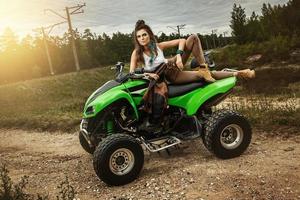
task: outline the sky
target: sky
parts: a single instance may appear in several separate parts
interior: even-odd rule
[[[239,4],[244,8],[248,18],[254,10],[259,15],[263,3],[270,3],[271,5],[288,3],[288,0],[146,0],[71,0],[9,0],[0,0],[0,36],[6,27],[10,27],[20,38],[28,34],[34,34],[33,30],[37,28],[65,21],[66,20],[44,9],[50,9],[55,11],[65,17],[66,13],[65,7],[86,3],[86,7],[83,7],[84,13],[71,15],[73,28],[77,28],[81,32],[88,27],[93,32],[97,34],[107,33],[109,35],[116,32],[131,33],[137,20],[144,19],[147,24],[151,26],[155,34],[160,34],[161,32],[170,33],[175,32],[171,27],[178,25],[185,24],[185,28],[181,30],[182,34],[196,33],[209,34],[212,30],[216,30],[218,34],[222,34],[226,31],[228,36],[231,32],[229,25],[232,8],[234,3]],[[58,26],[54,27],[50,34],[53,35],[60,35],[68,30],[67,22]]]

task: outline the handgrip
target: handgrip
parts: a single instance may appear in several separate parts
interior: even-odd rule
[[[136,68],[134,71],[135,74],[143,74],[144,72],[144,68]]]

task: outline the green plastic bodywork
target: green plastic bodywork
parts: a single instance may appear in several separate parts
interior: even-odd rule
[[[194,115],[202,104],[216,95],[219,94],[225,93],[235,86],[236,82],[236,77],[229,77],[231,78],[226,78],[207,85],[203,87],[201,87],[183,95],[177,97],[169,98],[168,103],[170,105],[180,107],[186,110],[186,114],[190,116]],[[94,112],[90,114],[84,113],[84,118],[94,117],[98,113],[105,108],[114,102],[123,99],[127,100],[132,107],[138,120],[139,116],[137,107],[141,102],[144,93],[147,89],[141,89],[130,94],[128,90],[130,88],[145,84],[147,82],[144,80],[128,80],[128,81],[107,91],[99,96],[93,101],[87,105],[85,105],[84,112],[88,107],[92,106]],[[87,102],[89,102],[90,97]]]
[[[219,80],[215,82],[204,87],[199,88],[179,97],[170,98],[168,102],[169,105],[176,106],[180,107],[186,110],[186,114],[189,116],[195,115],[200,106],[208,100],[215,96],[215,95],[225,93],[229,90],[234,87],[236,82],[236,78],[235,77],[231,77],[225,79]]]
[[[115,102],[119,100],[127,100],[129,103],[133,108],[137,118],[138,118],[138,112],[136,108],[136,106],[131,96],[126,90],[126,88],[124,84],[122,84],[120,85],[115,87],[98,96],[95,100],[90,103],[85,105],[83,116],[83,118],[88,118],[96,116],[97,114],[98,113],[108,106]],[[89,106],[90,107],[92,106],[93,108],[93,113],[89,113],[89,114],[85,112]],[[94,93],[89,97],[90,98],[86,101],[88,102],[93,95]]]

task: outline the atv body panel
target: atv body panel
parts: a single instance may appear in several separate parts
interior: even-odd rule
[[[109,81],[102,86],[93,93],[88,99],[85,105],[84,112],[84,118],[94,117],[98,113],[108,106],[115,102],[119,100],[124,99],[131,105],[135,113],[137,120],[139,117],[139,115],[137,107],[141,104],[142,98],[147,89],[148,85],[148,81],[142,80],[137,80],[133,79],[128,81],[124,83],[119,83],[115,81]],[[183,108],[188,116],[194,115],[203,103],[217,95],[225,93],[235,86],[236,81],[236,77],[230,77],[225,79],[219,80],[213,83],[200,85],[200,88],[195,88],[188,92],[178,96],[170,97],[168,101],[169,105],[178,107]],[[176,84],[169,87],[177,88]]]
[[[208,100],[219,94],[221,94],[225,93],[235,86],[236,81],[236,77],[231,77],[225,79],[219,80],[213,83],[205,85],[181,96],[170,98],[169,99],[168,104],[173,106],[177,106],[182,108],[186,110],[186,114],[189,116],[195,115],[195,114],[202,104],[206,102]]]
[[[113,80],[114,81],[109,81],[107,82],[93,93],[88,99],[85,105],[84,111],[83,118],[89,118],[94,117],[100,112],[108,106],[117,101],[125,99],[131,105],[134,110],[135,114],[137,118],[139,117],[135,102],[134,101],[131,96],[127,91],[127,89],[125,85],[117,82]]]

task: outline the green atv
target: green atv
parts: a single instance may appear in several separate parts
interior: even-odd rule
[[[221,102],[232,90],[236,83],[236,78],[232,77],[220,80],[213,83],[207,83],[199,81],[187,84],[176,85],[172,84],[168,84],[168,107],[165,111],[161,129],[157,130],[150,126],[148,120],[149,114],[144,112],[142,108],[142,97],[148,87],[150,79],[143,74],[143,70],[139,69],[134,73],[122,74],[124,64],[119,62],[116,66],[117,76],[115,80],[111,80],[107,82],[94,92],[88,99],[84,108],[83,118],[80,127],[79,140],[84,150],[93,155],[93,163],[94,169],[98,177],[108,185],[124,185],[136,179],[143,168],[144,160],[144,150],[151,152],[167,151],[172,147],[176,147],[184,141],[202,138],[205,147],[219,158],[227,159],[239,156],[246,150],[250,143],[252,133],[250,124],[245,117],[235,111],[229,110],[220,110],[213,112],[211,108]]]

